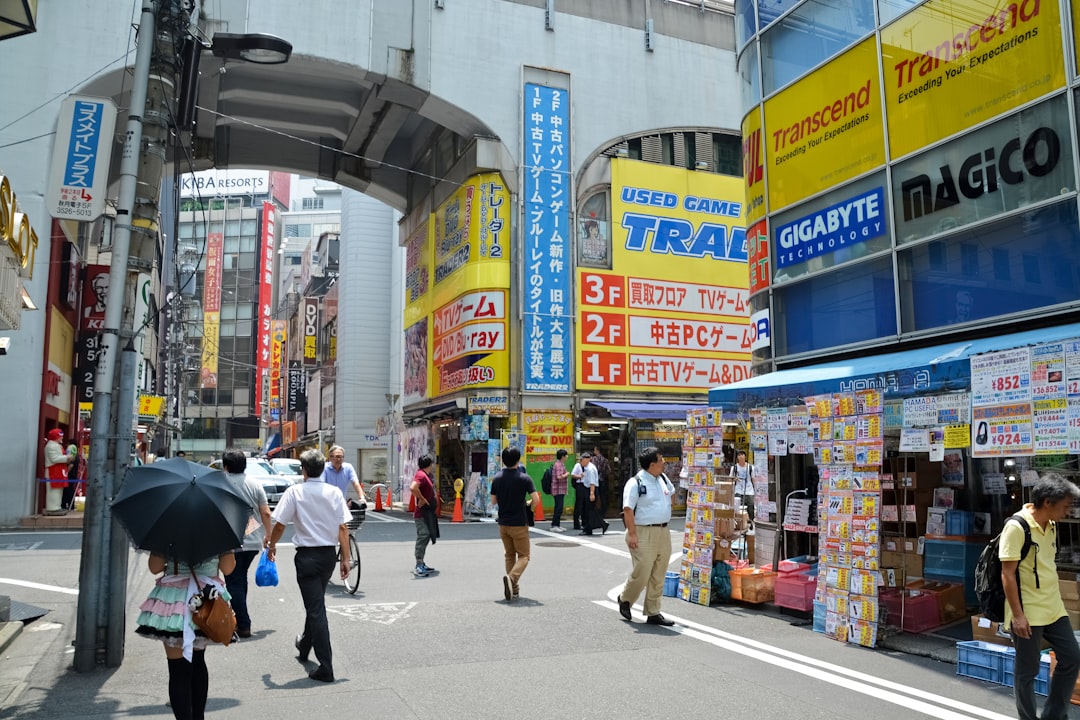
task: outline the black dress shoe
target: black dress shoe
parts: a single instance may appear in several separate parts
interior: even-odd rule
[[[578,534],[580,535],[587,536],[591,536],[593,535],[592,531],[583,531]]]
[[[305,643],[303,635],[297,635],[294,644],[298,652],[298,660],[301,662],[308,662],[311,647],[309,643]]]
[[[333,682],[335,679],[332,670],[320,665],[319,667],[308,674],[308,677],[313,680],[321,682]]]
[[[605,535],[609,527],[609,524],[605,522],[602,527],[602,535]]]
[[[658,614],[647,617],[647,624],[669,627],[675,624],[673,621],[667,619],[661,614]]]
[[[620,595],[618,598],[619,611],[621,615],[625,620],[630,621],[632,620],[631,611],[631,603],[623,600]]]
[[[250,638],[252,635],[250,628],[239,629],[239,627],[236,631],[237,638]]]

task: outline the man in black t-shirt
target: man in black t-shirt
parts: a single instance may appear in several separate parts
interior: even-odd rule
[[[504,598],[509,601],[519,596],[519,580],[530,560],[530,546],[526,504],[527,497],[534,507],[541,501],[535,488],[532,479],[519,468],[520,452],[515,446],[504,448],[501,454],[504,468],[494,476],[491,486],[491,502],[498,507],[498,521],[501,539],[504,545],[505,573],[503,577]]]

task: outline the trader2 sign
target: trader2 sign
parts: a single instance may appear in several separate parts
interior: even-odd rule
[[[887,231],[883,216],[885,208],[883,187],[876,187],[776,228],[776,267],[780,268],[804,262],[812,258],[832,253],[883,235]]]

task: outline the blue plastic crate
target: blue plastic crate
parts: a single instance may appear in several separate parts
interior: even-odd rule
[[[1011,661],[1013,649],[1008,647],[980,641],[957,642],[958,659],[957,664],[957,674],[1000,684],[1004,684],[1004,670],[1007,661]]]
[[[1041,656],[1040,661],[1040,669],[1035,679],[1034,688],[1036,694],[1045,696],[1048,695],[1048,691],[1050,679],[1050,660],[1048,652],[1044,652]],[[1008,648],[1009,652],[1004,669],[1002,684],[1011,688],[1014,683],[1014,674],[1015,652],[1014,648]]]
[[[964,586],[966,604],[977,607],[978,599],[974,589],[974,571],[979,555],[986,544],[977,542],[971,543],[958,541],[928,540],[924,544],[923,575],[926,579],[957,583]]]
[[[826,619],[826,604],[824,603],[815,601],[813,604],[813,632],[824,633],[825,631]]]
[[[973,532],[974,516],[973,512],[961,510],[953,510],[951,509],[946,511],[946,535],[955,536],[969,535]]]

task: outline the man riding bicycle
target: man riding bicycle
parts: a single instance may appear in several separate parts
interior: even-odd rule
[[[366,497],[354,468],[350,463],[344,462],[345,450],[339,445],[335,445],[330,448],[329,458],[330,462],[326,466],[321,480],[338,488],[348,502],[348,489],[351,485],[352,489],[356,492],[359,503],[366,504]],[[354,509],[351,503],[349,509]]]

